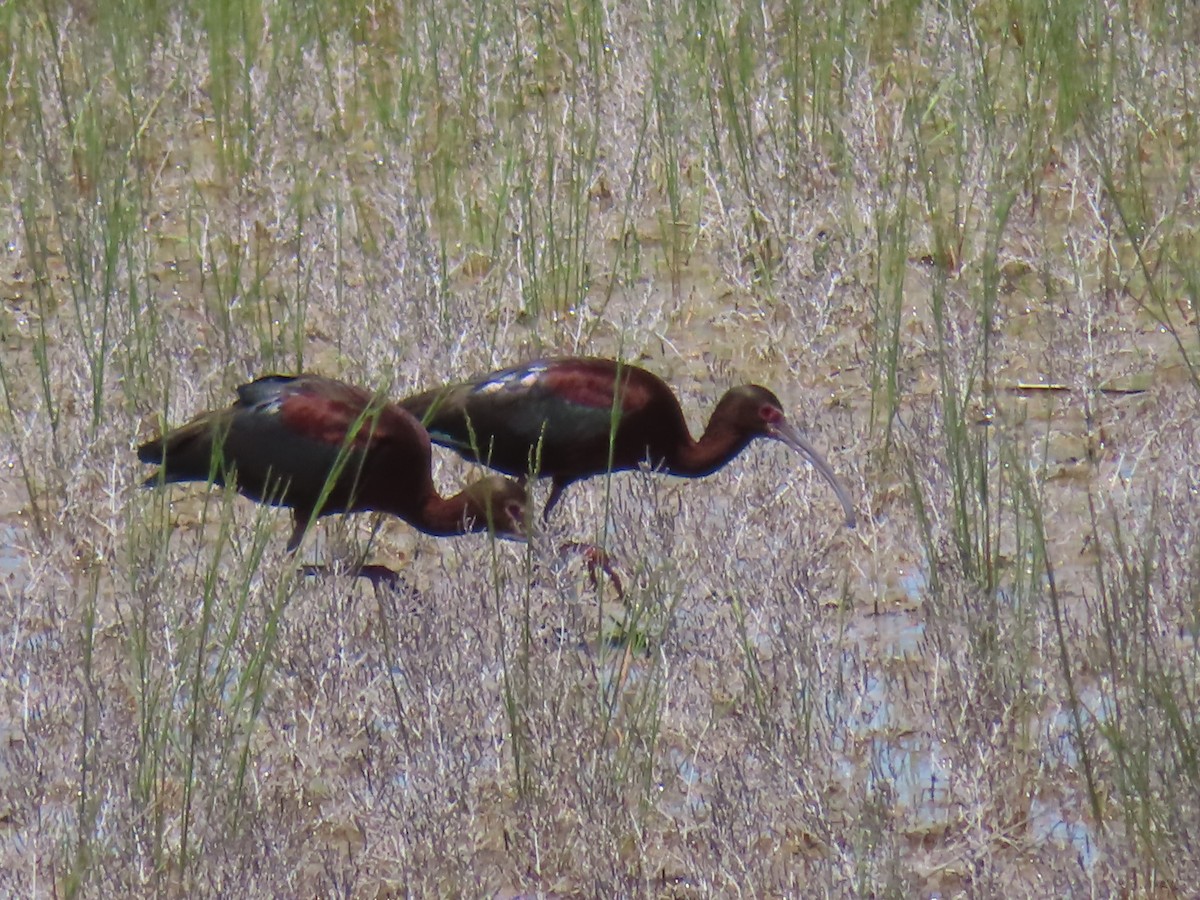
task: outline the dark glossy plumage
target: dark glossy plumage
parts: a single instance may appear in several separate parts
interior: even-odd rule
[[[238,400],[228,408],[202,413],[190,422],[139,447],[139,460],[162,466],[144,483],[210,481],[216,484],[233,483],[241,493],[257,501],[292,508],[295,526],[287,547],[294,551],[314,517],[344,512],[377,511],[395,515],[430,535],[453,535],[487,529],[491,520],[497,533],[518,537],[524,534],[525,498],[520,484],[495,476],[480,480],[453,497],[443,499],[436,492],[430,473],[431,443],[425,429],[407,411],[360,388],[312,373],[295,376],[269,375],[237,388]]]
[[[485,375],[469,382],[433,389],[404,400],[399,404],[424,422],[434,442],[448,446],[466,458],[518,477],[533,473],[553,479],[553,489],[544,513],[546,517],[570,483],[610,471],[634,469],[647,462],[655,469],[683,477],[701,477],[721,468],[757,437],[781,441],[806,456],[833,487],[846,512],[846,524],[853,526],[856,518],[848,494],[822,456],[786,418],[780,400],[768,389],[752,384],[731,389],[719,401],[700,440],[694,440],[689,432],[678,400],[664,381],[642,368],[605,359],[568,357],[539,360]]]

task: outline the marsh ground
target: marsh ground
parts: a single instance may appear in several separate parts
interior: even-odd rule
[[[1142,2],[490,4],[176,4],[100,0],[0,7],[4,61],[0,479],[0,888],[6,895],[545,896],[1189,896],[1200,879],[1200,555],[1197,483],[1197,28],[1188,4]],[[438,541],[369,517],[324,524],[302,551],[313,558],[369,558],[402,568],[413,592],[379,593],[348,578],[300,579],[282,552],[287,516],[201,486],[142,492],[133,446],[158,427],[231,400],[233,386],[266,371],[315,370],[397,394],[551,351],[619,356],[652,368],[677,388],[695,432],[724,388],[752,380],[775,389],[859,499],[860,527],[845,531],[828,487],[779,447],[755,447],[718,475],[696,483],[633,473],[572,488],[548,529],[524,547],[476,537]],[[627,609],[553,549],[570,538],[604,542],[627,571]],[[437,480],[451,490],[471,469],[441,453]]]

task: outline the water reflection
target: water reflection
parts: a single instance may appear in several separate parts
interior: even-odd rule
[[[1059,802],[1049,802],[1035,798],[1031,803],[1029,818],[1031,835],[1037,843],[1048,842],[1073,851],[1084,869],[1089,870],[1093,868],[1097,858],[1097,851],[1090,827],[1083,822],[1067,820],[1063,804]]]
[[[7,584],[15,590],[20,590],[27,580],[27,571],[29,563],[28,555],[24,550],[26,534],[24,529],[18,525],[9,523],[0,523],[0,584]]]
[[[886,739],[871,740],[868,785],[873,790],[888,788],[896,806],[910,813],[910,829],[925,832],[935,830],[950,823],[951,813],[950,772],[942,756],[940,742],[923,735],[912,734]]]

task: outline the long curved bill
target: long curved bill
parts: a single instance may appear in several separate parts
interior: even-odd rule
[[[845,525],[850,528],[856,527],[856,515],[848,492],[826,460],[797,428],[786,421],[781,421],[769,426],[771,436],[805,456],[822,476],[827,480],[834,491],[846,514]]]

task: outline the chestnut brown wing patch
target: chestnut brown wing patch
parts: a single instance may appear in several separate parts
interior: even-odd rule
[[[279,399],[277,410],[287,428],[296,435],[331,446],[347,445],[359,449],[399,442],[411,447],[423,445],[428,453],[429,438],[413,417],[395,405],[358,388],[329,380],[314,383],[289,385]]]
[[[545,389],[569,403],[596,409],[612,410],[614,403],[614,393],[619,376],[621,383],[619,411],[623,416],[639,411],[651,400],[651,393],[641,378],[635,377],[642,371],[632,367],[618,367],[609,360],[572,360],[549,368],[541,377]]]

